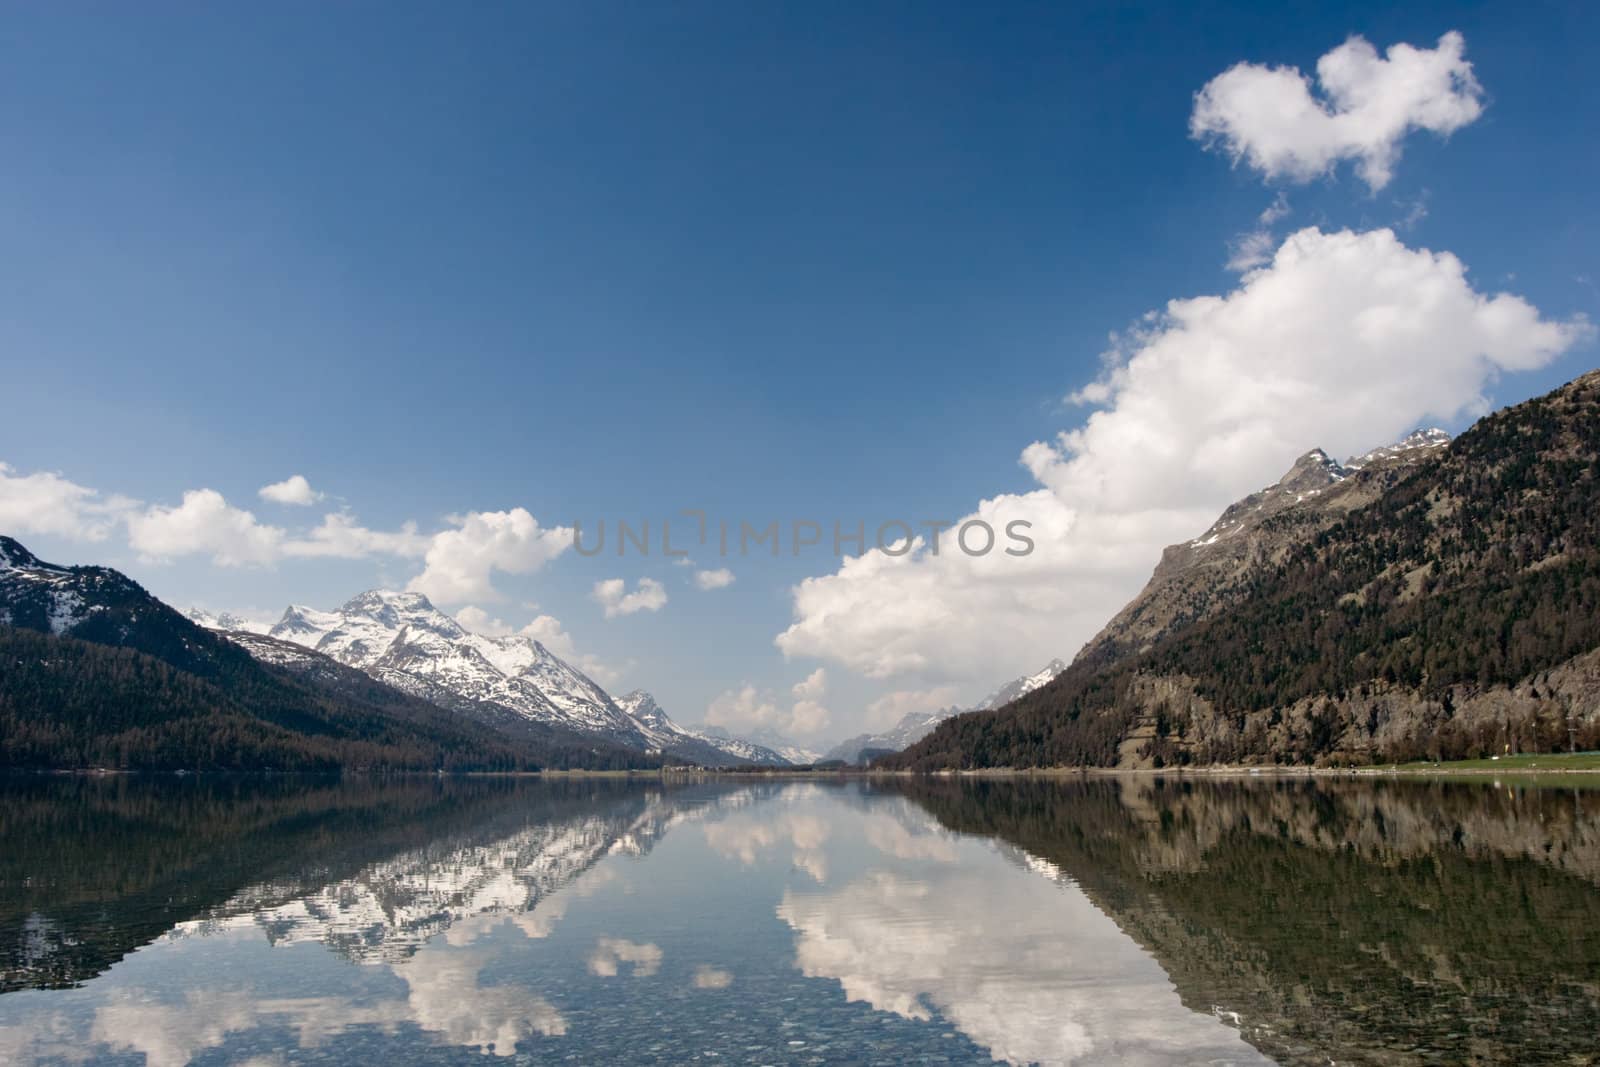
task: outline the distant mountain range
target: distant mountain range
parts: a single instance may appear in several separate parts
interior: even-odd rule
[[[408,694],[502,730],[530,722],[571,731],[676,762],[710,766],[753,764],[781,766],[795,762],[762,745],[683,728],[672,721],[648,693],[637,691],[620,700],[612,698],[598,683],[554,654],[540,642],[522,635],[491,636],[469,631],[418,593],[372,590],[355,597],[333,612],[293,604],[263,635],[245,629],[229,630],[221,626],[226,620],[192,610],[191,619],[218,623],[220,630],[264,662],[282,666],[295,660],[299,649],[309,649]]]
[[[823,758],[853,764],[887,753],[900,751],[919,741],[945,720],[970,711],[986,711],[1001,707],[1041,687],[1068,667],[1061,659],[1054,659],[1040,670],[1007,683],[970,708],[953,706],[928,712],[913,712],[903,716],[895,726],[881,733],[859,735],[842,742],[827,752]]]
[[[0,767],[145,769],[406,770],[529,770],[553,767],[623,768],[659,766],[660,758],[545,723],[526,722],[516,730],[495,729],[482,717],[458,714],[311,652],[290,656],[280,642],[260,661],[233,640],[198,626],[115,570],[101,567],[64,567],[44,562],[10,537],[0,536]]]
[[[805,765],[816,761],[815,754],[788,745],[778,750],[747,740],[732,737],[723,732],[709,729],[698,730],[683,727],[674,722],[647,691],[634,690],[616,699],[616,704],[639,725],[656,748],[676,754],[699,753],[706,764],[725,764],[730,760],[764,766]]]
[[[1279,482],[1230,506],[1206,533],[1166,550],[1149,583],[1052,682],[996,710],[949,719],[884,766],[925,770],[1005,766],[1162,766],[1226,763],[1355,764],[1600,748],[1600,374],[1597,370],[1547,395],[1485,417],[1453,442],[1441,430],[1420,430],[1396,443],[1340,464],[1318,449],[1303,456]]]
[[[650,767],[665,762],[705,766],[788,765],[792,759],[761,744],[680,728],[642,691],[619,704],[598,684],[529,637],[472,634],[417,593],[364,592],[333,613],[294,605],[268,632],[237,617],[191,612],[187,618],[114,569],[46,564],[12,538],[0,536],[0,766],[153,769],[253,769],[326,770],[354,767],[437,770]]]

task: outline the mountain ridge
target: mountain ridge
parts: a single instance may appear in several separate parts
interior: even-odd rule
[[[0,535],[0,766],[50,768],[339,770],[353,768],[428,770],[481,769],[532,770],[547,766],[654,766],[656,760],[555,731],[510,737],[364,676],[360,684],[263,663],[234,641],[197,625],[116,570],[95,566],[64,567],[44,562],[10,537]]]
[[[1016,766],[1161,766],[1227,763],[1365,764],[1600,747],[1600,464],[1600,372],[1594,370],[1543,396],[1486,416],[1446,446],[1426,432],[1413,449],[1377,449],[1345,468],[1319,452],[1308,453],[1281,482],[1230,507],[1206,535],[1168,548],[1150,583],[1052,683],[996,711],[956,717],[883,766],[920,770]],[[1203,553],[1229,545],[1219,568]]]

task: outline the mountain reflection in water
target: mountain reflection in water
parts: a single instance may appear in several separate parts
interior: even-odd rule
[[[708,781],[677,784],[620,780],[14,779],[0,787],[0,1063],[466,1062],[516,1054],[589,1062],[732,1062],[1295,1063],[1594,1062],[1600,991],[1600,791],[1359,780],[1196,780],[1142,778],[1057,781]]]

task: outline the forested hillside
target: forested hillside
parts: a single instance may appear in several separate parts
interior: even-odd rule
[[[1147,648],[1115,659],[1084,657],[1049,685],[998,711],[958,717],[886,765],[913,768],[1250,762],[1342,763],[1600,747],[1600,489],[1594,468],[1600,456],[1600,371],[1548,395],[1487,417],[1364,506],[1250,572],[1232,607],[1169,632]]]
[[[0,767],[44,768],[333,770],[338,769],[473,770],[651,767],[659,759],[536,724],[525,724],[514,734],[495,730],[327,662],[325,671],[301,673],[260,663],[235,643],[196,625],[114,570],[96,567],[64,568],[42,562],[11,538],[0,537]]]

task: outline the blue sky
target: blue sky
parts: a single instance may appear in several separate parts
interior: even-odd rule
[[[265,523],[294,530],[344,506],[365,529],[449,529],[448,517],[523,507],[546,528],[620,517],[657,520],[688,506],[750,522],[957,519],[998,494],[1025,494],[1046,483],[1017,461],[1026,445],[1084,425],[1090,411],[1063,398],[1098,378],[1109,337],[1170,300],[1233,291],[1230,250],[1281,194],[1289,210],[1274,232],[1394,229],[1404,246],[1457,255],[1475,292],[1520,294],[1549,323],[1600,311],[1596,52],[1600,15],[1589,5],[1301,6],[1264,18],[1256,5],[1071,8],[1065,5],[591,5],[194,5],[13,7],[0,25],[1,340],[8,394],[0,455],[15,476],[52,471],[74,484],[168,508],[203,486]],[[493,574],[499,602],[475,605],[515,626],[547,613],[623,687],[649,687],[676,717],[696,721],[721,694],[751,685],[756,707],[788,708],[791,685],[826,667],[831,736],[853,732],[869,703],[895,691],[963,700],[1026,668],[1047,646],[1070,658],[1086,621],[960,664],[934,642],[895,666],[832,652],[828,639],[773,645],[798,616],[792,587],[839,567],[826,551],[728,561],[735,583],[708,593],[661,559],[557,557],[530,574]],[[1374,190],[1347,159],[1309,180],[1267,174],[1189,136],[1196,91],[1239,62],[1312,68],[1351,35],[1428,49],[1458,30],[1481,91],[1481,115],[1450,134],[1408,133],[1389,182]],[[423,564],[393,555],[219,566],[210,552],[141,553],[120,530],[93,540],[59,528],[20,532],[42,555],[121,566],[170,602],[275,614],[290,600],[329,608],[372,584],[405,584]],[[1593,338],[1575,335],[1466,384],[1498,405],[1539,393],[1597,364]],[[667,605],[607,619],[591,587],[613,577],[662,581]],[[1200,516],[1323,439],[1283,445],[1184,510]],[[1156,558],[1150,551],[1080,597],[1087,619],[1135,591]],[[297,473],[327,497],[310,509],[271,504],[256,491]],[[1415,411],[1458,430],[1471,412],[1455,400]]]

